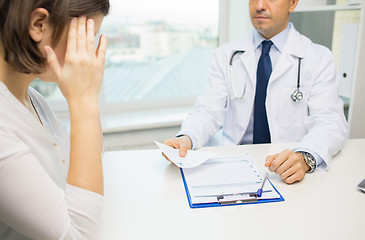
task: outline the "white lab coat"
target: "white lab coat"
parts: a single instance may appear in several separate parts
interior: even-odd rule
[[[302,35],[292,26],[288,36],[287,42],[270,77],[267,90],[266,107],[272,143],[281,142],[299,142],[298,147],[312,150],[320,156],[328,166],[333,155],[337,153],[341,148],[347,135],[348,129],[343,110],[343,102],[338,96],[338,89],[339,79],[336,69],[336,63],[331,52],[325,47],[312,43],[309,39]],[[226,145],[239,144],[248,126],[253,109],[255,93],[257,64],[253,42],[253,30],[243,38],[235,42],[225,44],[217,50],[211,68],[209,83],[206,93],[197,99],[193,110],[184,121],[179,135],[186,134],[195,140],[195,149],[204,145]],[[243,54],[237,56],[233,62],[233,85],[237,92],[243,92],[246,87],[243,99],[232,99],[232,89],[229,74],[229,62],[232,55],[235,50],[245,50]],[[303,100],[294,102],[291,98],[291,92],[297,88],[298,62],[298,57],[302,57],[300,89],[304,96]]]

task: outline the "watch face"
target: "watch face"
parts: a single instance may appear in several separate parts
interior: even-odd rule
[[[310,165],[313,166],[314,166],[314,159],[310,157],[307,156],[307,159]]]

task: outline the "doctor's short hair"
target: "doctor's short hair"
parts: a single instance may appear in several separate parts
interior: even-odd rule
[[[53,29],[51,45],[55,47],[58,43],[66,27],[69,23],[71,17],[88,16],[88,17],[99,14],[106,16],[109,12],[110,5],[109,0],[0,0],[0,41],[3,48],[5,61],[15,70],[21,73],[34,74],[38,74],[43,72],[46,65],[46,59],[43,55],[37,44],[29,35],[30,14],[37,8],[45,8],[49,13],[49,22]]]

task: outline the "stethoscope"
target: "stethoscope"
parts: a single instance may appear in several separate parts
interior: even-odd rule
[[[230,59],[229,65],[230,79],[231,91],[232,89],[233,96],[231,96],[231,99],[243,99],[246,91],[246,84],[244,87],[244,91],[243,89],[242,94],[237,93],[236,90],[233,85],[233,63],[234,57],[238,54],[242,54],[246,52],[243,50],[236,50],[232,55]],[[291,93],[291,99],[295,102],[303,99],[303,94],[300,90],[300,76],[301,62],[302,58],[299,57],[298,60],[298,69],[297,86],[295,90]]]
[[[294,102],[296,102],[298,100],[302,100],[303,98],[303,94],[300,90],[300,78],[301,62],[302,58],[299,57],[298,60],[298,71],[297,84],[297,88],[292,92],[291,97]]]

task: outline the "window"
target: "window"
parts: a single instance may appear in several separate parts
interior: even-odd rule
[[[209,70],[214,52],[218,45],[219,5],[219,0],[136,0],[132,1],[122,0],[111,0],[111,11],[102,24],[101,32],[107,36],[108,44],[102,93],[102,109],[121,109],[126,106],[142,106],[151,105],[162,106],[168,103],[173,104],[190,99],[194,99],[203,93],[208,80]],[[36,80],[32,85],[46,97],[55,106],[65,100],[55,84],[51,84]]]

